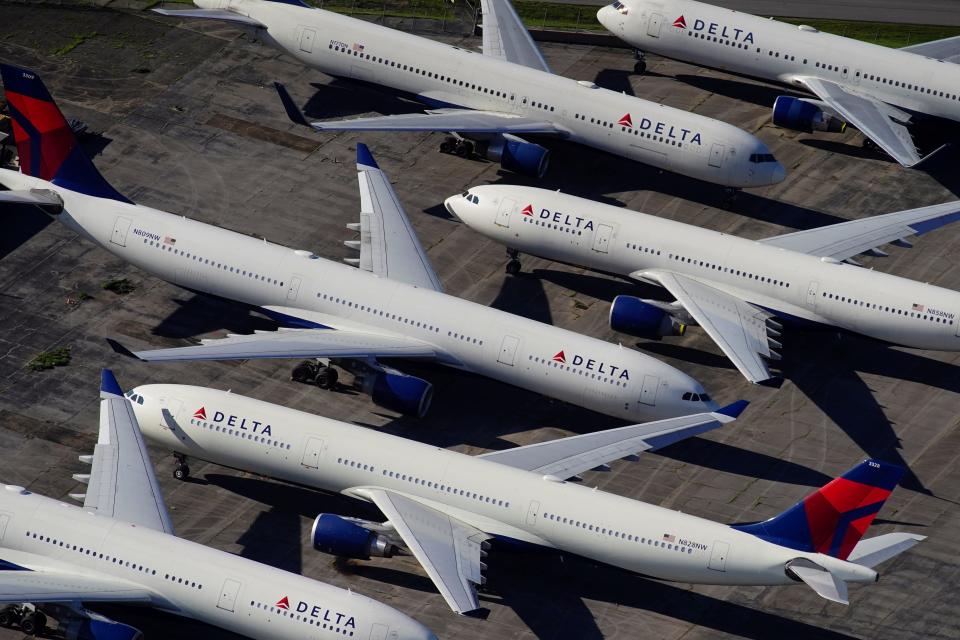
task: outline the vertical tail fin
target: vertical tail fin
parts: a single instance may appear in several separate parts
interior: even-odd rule
[[[31,71],[0,63],[0,69],[9,110],[13,123],[13,133],[20,158],[21,170],[23,174],[43,179],[67,189],[88,195],[126,202],[130,202],[105,180],[79,145],[76,137],[39,76]]]
[[[901,467],[869,458],[781,514],[764,522],[733,526],[739,530],[747,532],[773,543],[806,552],[821,553],[846,560],[906,470]]]

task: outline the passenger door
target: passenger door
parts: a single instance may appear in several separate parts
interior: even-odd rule
[[[519,338],[511,335],[505,335],[503,338],[498,356],[498,362],[509,366],[513,366],[515,361],[516,352],[519,345]]]
[[[646,405],[655,406],[660,379],[658,376],[645,375],[643,381],[640,398],[639,402]]]
[[[287,302],[295,302],[298,297],[299,291],[302,281],[302,276],[296,275],[292,275],[288,288],[287,297]]]
[[[812,311],[816,311],[817,305],[817,298],[819,289],[819,285],[818,281],[810,281],[807,292],[807,305]]]
[[[712,144],[708,162],[709,166],[718,168],[722,167],[724,152],[725,154],[725,146],[721,144]]]
[[[225,580],[219,596],[217,607],[225,611],[234,612],[236,601],[241,585],[239,581],[228,578]]]
[[[610,240],[612,236],[613,228],[612,226],[604,224],[598,224],[594,233],[594,241],[592,249],[597,252],[602,253],[608,253],[609,249]]]
[[[499,226],[506,227],[510,227],[510,216],[516,211],[517,205],[516,201],[510,198],[505,197],[501,201],[499,209],[496,216],[495,223]]]
[[[661,26],[663,19],[663,15],[656,13],[651,13],[648,24],[647,33],[651,37],[659,38]]]
[[[324,440],[319,437],[312,436],[308,438],[301,462],[304,467],[318,469],[324,450]]]
[[[715,540],[708,566],[710,569],[718,571],[725,572],[725,565],[727,557],[729,553],[729,543],[725,542],[726,541]]]
[[[526,523],[532,526],[536,526],[537,522],[537,518],[539,513],[540,505],[539,501],[533,501],[530,502],[526,519]]]
[[[126,247],[126,242],[127,236],[131,222],[130,218],[121,217],[117,216],[111,238],[110,242],[122,247]]]
[[[316,35],[316,31],[313,29],[305,27],[301,27],[302,29],[299,42],[299,47],[301,51],[310,53],[312,52]]]

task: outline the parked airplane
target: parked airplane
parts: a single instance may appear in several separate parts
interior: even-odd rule
[[[924,537],[902,532],[859,540],[904,472],[902,468],[868,459],[782,514],[762,523],[730,526],[596,490],[565,480],[633,453],[652,450],[719,427],[737,417],[748,403],[740,401],[716,411],[559,439],[473,457],[221,391],[184,385],[143,385],[128,392],[146,438],[180,456],[190,456],[373,502],[387,519],[381,523],[323,513],[316,518],[311,534],[316,549],[340,556],[363,558],[409,552],[419,561],[453,611],[465,613],[479,609],[475,585],[483,584],[486,553],[498,544],[542,547],[573,554],[656,578],[689,583],[739,585],[785,585],[803,582],[828,600],[847,603],[847,582],[873,582],[879,577],[873,567],[918,543]]]
[[[175,537],[135,416],[110,370],[102,371],[99,436],[93,455],[80,456],[81,461],[91,465],[90,473],[73,476],[88,487],[85,494],[70,494],[85,505],[81,508],[35,494],[19,486],[6,485],[0,496],[0,603],[30,603],[20,621],[21,628],[39,636],[47,621],[42,609],[53,610],[67,638],[90,640],[132,640],[143,637],[139,630],[85,609],[85,603],[126,603],[143,605],[197,620],[253,638],[289,639],[402,638],[413,640],[437,640],[427,628],[398,611],[368,597]]]
[[[960,36],[895,49],[825,33],[806,25],[796,26],[691,0],[616,0],[598,11],[597,18],[608,30],[638,49],[637,72],[645,70],[643,51],[782,84],[813,93],[818,99],[778,96],[773,106],[773,124],[801,131],[843,131],[845,123],[852,124],[865,135],[865,145],[876,144],[906,168],[915,166],[943,146],[945,123],[955,130],[960,117],[960,50]],[[914,140],[914,133],[929,132],[936,141],[932,146]]]
[[[106,250],[147,271],[182,287],[250,305],[289,329],[203,341],[203,345],[138,352],[135,357],[152,361],[270,358],[325,358],[355,373],[357,385],[381,406],[420,417],[427,411],[433,393],[430,383],[382,364],[378,358],[406,358],[428,360],[476,373],[613,416],[638,421],[678,415],[716,406],[696,381],[665,363],[622,347],[445,294],[389,182],[364,145],[357,145],[361,202],[360,222],[347,226],[361,233],[358,240],[345,243],[359,250],[359,259],[348,259],[360,269],[210,225],[131,203],[104,180],[82,150],[37,74],[0,65],[21,160],[21,173],[0,169],[0,182],[15,191],[0,192],[0,202],[30,202],[46,207],[60,221]],[[337,370],[326,365],[316,375],[318,383],[328,388],[336,382]],[[294,376],[305,375],[299,366]]]
[[[960,349],[960,293],[856,266],[854,255],[885,256],[879,248],[887,242],[908,248],[907,236],[920,235],[960,219],[960,201],[855,220],[755,241],[546,190],[519,186],[483,185],[445,200],[447,211],[478,232],[509,247],[512,258],[507,272],[519,272],[518,251],[621,275],[665,288],[677,301],[664,302],[623,295],[615,297],[609,314],[612,329],[635,336],[657,339],[664,335],[682,335],[688,323],[701,326],[748,380],[757,383],[772,379],[766,360],[779,360],[781,325],[840,329],[908,347],[953,351]]]
[[[729,187],[753,187],[777,183],[785,177],[785,171],[762,142],[741,129],[719,121],[553,74],[508,0],[483,0],[483,54],[393,30],[369,22],[309,7],[295,0],[194,0],[201,9],[176,11],[157,9],[162,14],[190,18],[221,19],[256,29],[256,36],[310,66],[336,77],[349,78],[383,86],[411,97],[428,108],[425,113],[315,122],[311,125],[318,131],[423,131],[458,132],[444,141],[440,149],[466,156],[477,150],[481,156],[501,163],[504,168],[541,177],[547,168],[548,150],[518,136],[529,135],[560,137],[663,169]]]

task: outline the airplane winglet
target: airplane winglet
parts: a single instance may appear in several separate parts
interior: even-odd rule
[[[356,148],[357,156],[357,164],[370,167],[375,169],[379,169],[379,167],[366,144],[362,143],[358,143]]]
[[[112,395],[122,397],[123,393],[113,373],[110,369],[101,369],[101,385],[100,389],[101,393],[101,397],[106,397]]]
[[[713,412],[721,414],[734,419],[738,418],[750,403],[749,401],[741,399],[718,409]]]
[[[123,345],[116,341],[107,337],[106,339],[107,342],[113,351],[123,356],[131,358],[142,361],[142,359]]]
[[[296,124],[310,127],[309,121],[307,121],[302,112],[296,105],[292,98],[287,91],[282,83],[274,82],[274,85],[278,93],[289,119]]]

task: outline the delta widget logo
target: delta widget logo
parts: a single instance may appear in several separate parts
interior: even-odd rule
[[[275,605],[278,609],[290,610],[289,600],[287,596],[282,597]]]
[[[207,415],[204,407],[202,405],[193,415],[194,418],[206,421],[207,419]]]
[[[533,209],[532,204],[528,204],[527,206],[522,209],[521,214],[527,216],[533,216]]]
[[[556,354],[552,357],[552,361],[561,363],[566,364],[566,359],[565,354],[563,350],[562,350]]]
[[[682,15],[676,19],[673,23],[674,27],[686,29],[687,25],[685,19],[686,18]]]
[[[632,128],[633,126],[632,119],[630,113],[626,113],[618,122],[619,125],[628,127]]]

